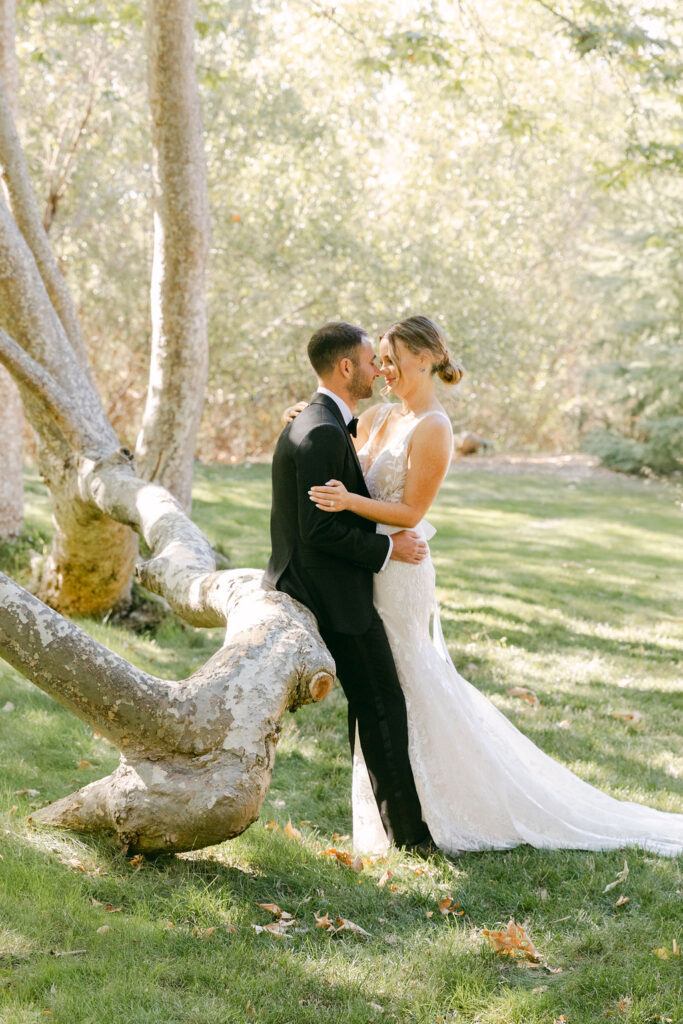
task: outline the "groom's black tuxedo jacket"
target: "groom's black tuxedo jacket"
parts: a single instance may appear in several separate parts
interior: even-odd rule
[[[338,406],[330,397],[317,392],[307,407],[283,431],[277,443],[272,466],[271,557],[264,576],[264,586],[289,593],[311,609],[318,620],[321,629],[350,634],[362,634],[370,627],[372,613],[372,574],[382,568],[389,549],[389,537],[377,534],[375,524],[348,511],[329,513],[317,509],[307,494],[311,486],[324,484],[331,478],[340,480],[349,491],[368,495],[354,446]]]

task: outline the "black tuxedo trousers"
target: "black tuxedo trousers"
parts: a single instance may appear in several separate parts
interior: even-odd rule
[[[309,407],[285,428],[277,443],[272,466],[271,556],[264,578],[264,587],[288,593],[311,609],[318,621],[320,632],[336,663],[337,675],[348,701],[349,741],[353,752],[357,724],[363,754],[387,836],[398,845],[413,845],[428,837],[410,765],[405,702],[384,628],[372,602],[373,573],[381,570],[389,549],[388,537],[376,533],[375,525],[349,512],[327,513],[317,509],[308,496],[308,488],[334,478],[342,481],[348,490],[367,495],[360,465],[339,408],[330,397],[316,393]]]

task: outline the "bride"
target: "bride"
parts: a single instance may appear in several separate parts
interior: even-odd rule
[[[407,704],[410,760],[424,816],[436,844],[447,853],[487,849],[506,849],[524,843],[543,848],[608,849],[635,845],[670,857],[683,851],[683,814],[665,813],[636,803],[618,801],[589,785],[535,746],[486,697],[459,675],[451,660],[439,624],[433,564],[428,556],[419,566],[391,560],[384,571],[374,576],[374,602],[386,629]],[[450,385],[460,380],[463,371],[452,361],[438,326],[421,315],[395,324],[381,337],[379,352],[387,391],[402,401],[373,406],[359,417],[356,447],[371,498],[348,492],[340,482],[331,480],[310,490],[311,499],[323,512],[347,509],[377,523],[380,533],[415,527],[428,541],[435,531],[423,519],[451,463],[452,426],[435,393],[435,377]],[[388,845],[357,742],[353,773],[354,845],[359,852],[378,852]],[[433,615],[433,638],[428,626]]]

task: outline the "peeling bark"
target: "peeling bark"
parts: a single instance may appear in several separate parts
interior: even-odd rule
[[[0,654],[22,673],[118,746],[123,754],[117,771],[34,814],[32,820],[80,831],[112,833],[131,850],[147,852],[188,850],[221,842],[244,831],[257,818],[269,787],[282,714],[327,695],[332,684],[334,665],[318,634],[311,613],[286,596],[261,590],[261,572],[242,570],[214,574],[214,581],[195,580],[195,617],[227,621],[225,644],[205,665],[185,681],[171,682],[153,677],[121,659],[0,573]],[[201,592],[213,593],[213,607],[202,610]]]

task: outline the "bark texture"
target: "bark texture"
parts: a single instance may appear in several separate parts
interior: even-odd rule
[[[163,595],[189,623],[206,626],[226,625],[225,645],[191,677],[179,683],[154,678],[118,657],[8,578],[0,575],[0,654],[26,676],[117,745],[123,755],[113,775],[92,784],[36,814],[33,819],[78,830],[112,832],[129,848],[146,852],[190,849],[223,841],[243,831],[256,819],[269,785],[282,713],[326,696],[332,686],[334,666],[310,612],[285,595],[265,593],[260,587],[261,573],[251,570],[216,572],[210,544],[167,490],[136,477],[131,452],[119,448],[102,457],[75,455],[81,499],[137,529],[151,548],[151,559],[139,565],[138,576],[148,588]],[[60,410],[64,429],[74,438],[88,427],[67,409]],[[15,353],[0,337],[0,354],[14,368]],[[22,363],[25,375],[33,368]],[[58,388],[51,397],[59,402]]]
[[[186,510],[190,510],[194,452],[208,371],[208,351],[205,300],[205,277],[209,238],[209,212],[201,115],[193,49],[194,3],[190,0],[149,0],[147,26],[148,82],[152,124],[155,201],[154,250],[151,293],[152,347],[147,399],[135,453],[142,477],[161,483],[175,495]]]
[[[4,368],[0,367],[0,539],[8,539],[20,535],[23,525],[23,441],[24,418],[21,398],[14,382]],[[0,79],[10,103],[16,112],[18,89],[18,66],[15,43],[15,0],[0,0]]]

